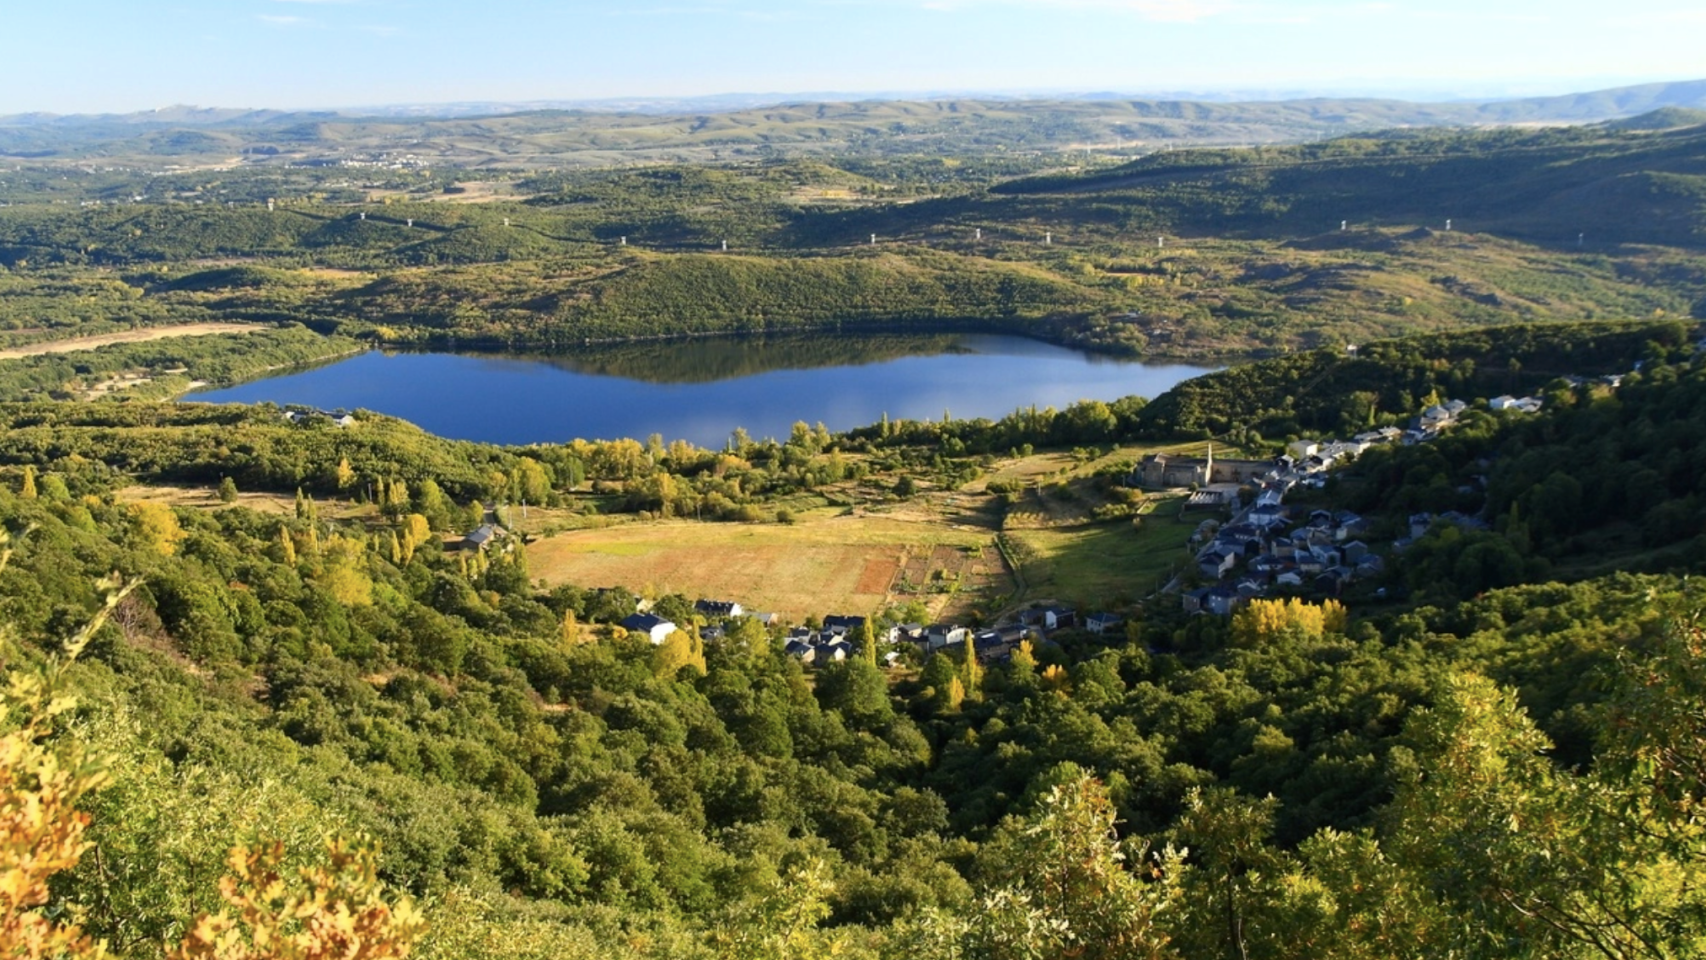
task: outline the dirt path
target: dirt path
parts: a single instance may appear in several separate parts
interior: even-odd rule
[[[199,336],[229,333],[249,333],[269,328],[261,325],[230,323],[195,323],[125,331],[88,337],[31,344],[0,350],[0,360],[87,350],[113,344],[143,342],[178,337]]]

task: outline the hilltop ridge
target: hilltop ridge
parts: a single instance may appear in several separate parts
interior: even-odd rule
[[[166,158],[242,157],[263,164],[407,155],[448,166],[504,168],[565,164],[602,164],[623,160],[724,160],[745,156],[948,154],[970,150],[1060,151],[1089,149],[1140,151],[1167,143],[1216,144],[1294,143],[1351,133],[1398,127],[1584,123],[1627,118],[1662,108],[1706,109],[1706,80],[1634,86],[1548,97],[1433,103],[1366,97],[1313,97],[1282,100],[1219,101],[1115,96],[1014,98],[979,95],[903,99],[861,98],[833,99],[742,97],[641,101],[446,105],[436,114],[432,105],[394,109],[301,111],[179,106],[125,114],[74,115],[28,114],[0,117],[0,155],[38,160],[121,159],[159,164]]]

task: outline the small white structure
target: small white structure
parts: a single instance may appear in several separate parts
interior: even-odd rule
[[[1297,460],[1301,460],[1317,454],[1320,450],[1320,445],[1318,441],[1301,439],[1287,445],[1287,453]]]
[[[964,644],[970,636],[970,631],[962,626],[950,624],[937,624],[926,628],[925,633],[927,649],[933,652],[952,645]]]
[[[661,645],[667,637],[678,629],[674,623],[652,614],[637,613],[622,620],[620,625],[626,630],[646,634],[654,645]]]
[[[1493,398],[1489,403],[1489,408],[1495,411],[1514,410],[1526,413],[1537,413],[1543,408],[1543,402],[1540,398],[1526,397],[1519,398],[1508,395]]]

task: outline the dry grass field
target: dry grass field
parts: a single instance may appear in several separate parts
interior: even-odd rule
[[[216,488],[137,484],[118,490],[115,496],[121,502],[147,501],[164,503],[170,506],[204,509],[223,509],[233,506],[240,506],[260,513],[282,516],[294,515],[295,496],[272,493],[240,492],[236,504],[226,504],[220,501]],[[331,520],[364,520],[378,518],[378,512],[372,505],[356,503],[352,500],[321,500],[316,501],[316,510],[321,518]]]
[[[959,529],[876,516],[839,516],[794,524],[702,524],[685,521],[650,523],[562,533],[528,546],[528,563],[533,576],[553,585],[566,582],[588,587],[622,585],[632,589],[736,600],[749,608],[801,619],[812,614],[873,612],[896,600],[923,599],[937,615],[950,616],[986,598],[981,590],[1009,593],[1013,586],[987,531]],[[938,568],[961,581],[959,591],[936,593],[901,592],[901,570],[915,570],[926,578]]]
[[[933,489],[905,502],[870,500],[852,484],[837,489],[840,505],[809,496],[787,501],[795,523],[718,523],[603,516],[591,499],[560,508],[532,508],[525,519],[510,510],[505,523],[534,539],[526,548],[531,575],[549,586],[569,583],[585,588],[620,586],[651,596],[671,593],[730,600],[795,621],[830,613],[872,613],[900,603],[922,602],[932,618],[965,620],[975,613],[988,617],[1017,603],[1046,598],[1116,610],[1152,592],[1186,556],[1182,548],[1199,518],[1179,519],[1177,497],[1152,497],[1141,520],[1093,521],[1089,509],[1105,501],[1086,476],[1120,458],[1131,460],[1139,452],[1128,447],[1086,463],[1055,452],[996,464],[994,475],[1047,485],[1042,494],[1033,486],[1008,510],[976,483],[957,489]],[[152,500],[197,509],[224,509],[214,489],[137,484],[118,493],[122,500]],[[323,519],[372,524],[381,522],[372,505],[321,500],[317,507]],[[242,492],[237,505],[278,516],[295,510],[292,496]],[[1002,528],[1023,575],[1024,595],[994,538]]]
[[[209,322],[153,327],[72,339],[29,344],[0,350],[0,360],[95,349],[104,346],[120,343],[132,343],[179,337],[198,336],[233,333],[248,333],[269,328],[261,325],[232,323],[215,323]]]

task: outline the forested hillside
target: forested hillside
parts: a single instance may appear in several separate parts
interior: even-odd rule
[[[1426,130],[1371,139],[1350,138],[1297,147],[1218,151],[1178,151],[1150,156],[1120,168],[1081,178],[1022,180],[996,188],[1002,193],[1035,197],[1091,192],[1108,202],[1117,198],[1144,210],[1148,221],[1132,227],[1189,232],[1228,230],[1280,236],[1326,232],[1344,219],[1356,224],[1421,223],[1438,229],[1450,218],[1458,229],[1489,231],[1545,243],[1631,243],[1700,246],[1706,198],[1706,128],[1696,125],[1669,132],[1617,134],[1600,127],[1467,134]]]
[[[1699,943],[1700,672],[1696,590],[1682,576],[1706,561],[1706,515],[1699,505],[1706,371],[1671,326],[1523,330],[1377,346],[1361,361],[1455,377],[1453,357],[1507,353],[1523,367],[1644,361],[1619,387],[1552,390],[1540,415],[1477,413],[1439,442],[1369,454],[1325,494],[1397,529],[1416,510],[1476,513],[1489,528],[1471,533],[1441,522],[1392,560],[1387,598],[1258,601],[1230,619],[1182,616],[1172,596],[1144,605],[1118,634],[1062,633],[997,665],[938,654],[916,672],[886,673],[868,638],[850,659],[806,671],[758,621],[740,617],[702,638],[691,596],[656,595],[653,610],[689,627],[659,645],[614,625],[634,610],[634,593],[582,584],[540,589],[520,540],[469,553],[443,537],[483,518],[475,497],[549,501],[595,477],[678,496],[707,483],[777,483],[874,450],[904,470],[976,444],[1084,442],[1136,429],[1153,404],[1037,424],[897,425],[863,437],[799,436],[720,454],[616,444],[514,451],[438,441],[386,420],[285,424],[275,411],[124,404],[9,407],[0,512],[11,550],[0,579],[8,671],[30,677],[83,624],[99,625],[60,684],[79,706],[48,718],[11,692],[3,731],[105,764],[84,800],[91,844],[54,882],[45,923],[75,922],[125,956],[164,956],[221,903],[214,882],[230,847],[284,840],[290,863],[324,862],[316,840],[325,831],[378,844],[377,878],[424,914],[419,956],[867,957],[1196,956],[1509,956],[1695,956]],[[374,490],[378,513],[333,512],[305,492],[286,515],[128,499],[131,476],[191,475],[210,484],[222,464],[240,484],[301,485],[326,495]],[[1283,389],[1282,362],[1254,375],[1247,393]],[[1317,383],[1342,403],[1363,381],[1347,373]],[[135,584],[104,616],[102,594]]]
[[[1250,357],[1517,321],[1691,317],[1706,303],[1706,276],[1696,255],[1706,214],[1698,190],[1706,141],[1700,127],[1653,131],[1593,126],[1532,131],[1405,131],[1294,147],[1160,152],[1118,167],[1102,163],[1039,177],[1035,158],[894,156],[475,175],[429,168],[354,173],[327,168],[174,173],[134,184],[93,185],[84,206],[34,201],[0,208],[0,329],[13,345],[181,322],[236,321],[287,324],[384,343],[547,349],[655,337],[832,329],[1000,330],[1117,353],[1183,358]],[[39,201],[27,175],[0,188]]]
[[[255,163],[178,169],[23,158],[0,179],[0,600],[0,943],[40,934],[65,956],[87,956],[87,935],[124,958],[231,957],[278,922],[295,935],[370,935],[373,957],[1032,958],[1694,957],[1706,954],[1702,601],[1693,578],[1706,563],[1706,365],[1696,348],[1706,295],[1706,133],[1676,111],[1613,127],[1373,134],[1305,146],[1085,158],[988,149],[984,138],[1046,145],[1105,131],[1110,112],[1177,130],[1254,108],[1083,104],[1042,124],[1013,104],[791,107],[692,123],[676,116],[455,118],[211,117],[96,131],[168,157],[276,147]],[[448,441],[376,413],[171,403],[186,391],[379,346],[529,348],[590,370],[630,373],[652,337],[808,335],[836,328],[869,335],[860,351],[799,350],[802,365],[891,356],[886,334],[995,330],[1146,357],[1263,359],[1145,398],[1019,410],[999,420],[883,421],[839,436],[802,422],[781,442],[735,433],[716,451],[653,437],[515,447]],[[1134,490],[1133,465],[1151,454],[1275,458],[1286,441],[1397,426],[1450,397],[1465,405],[1451,429],[1408,446],[1374,447],[1317,484],[1286,491],[1286,525],[1352,512],[1372,573],[1331,587],[1301,578],[1224,616],[1184,612],[1199,549],[1226,516],[1201,489]],[[716,574],[751,564],[844,584],[870,610],[802,599],[791,623],[713,616],[649,565],[659,542]],[[878,641],[900,623],[987,628],[1069,603],[1122,618],[1106,632],[1056,624],[993,658]],[[443,137],[441,162],[292,166],[310,146],[415,132]],[[619,155],[625,136],[734,163],[538,169],[538,155]],[[869,616],[837,658],[806,664],[787,636],[832,614]],[[100,137],[33,121],[0,131],[14,149],[100,153]],[[713,349],[655,379],[689,381],[741,370],[738,351]],[[1271,123],[1318,124],[1319,104],[1257,110]],[[459,151],[477,134],[500,169],[458,170]],[[621,625],[643,608],[681,628],[659,637]],[[1537,413],[1492,409],[1499,394],[1532,394]],[[571,575],[629,558],[643,575]],[[767,137],[825,154],[780,160]]]
[[[1622,324],[1511,325],[1470,332],[1376,342],[1358,347],[1355,353],[1323,351],[1243,365],[1184,382],[1143,408],[1133,427],[1153,439],[1244,435],[1248,430],[1272,438],[1303,434],[1347,436],[1377,426],[1407,421],[1432,399],[1469,398],[1526,393],[1562,376],[1594,376],[1625,373],[1649,358],[1663,358],[1690,344],[1691,327],[1678,321]]]

